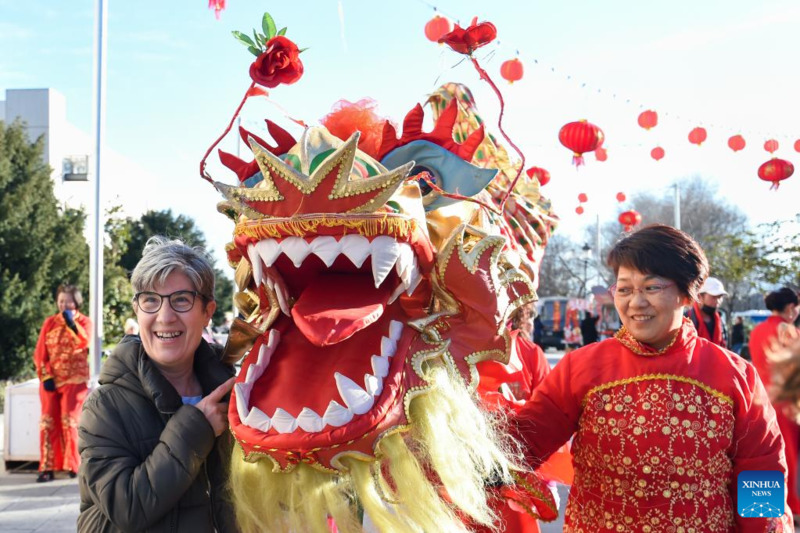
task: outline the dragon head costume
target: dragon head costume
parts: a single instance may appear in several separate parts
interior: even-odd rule
[[[468,531],[471,523],[492,527],[495,517],[487,502],[493,486],[526,486],[517,498],[535,514],[555,511],[551,499],[517,461],[517,454],[474,394],[478,378],[475,364],[489,360],[507,361],[510,345],[506,322],[517,308],[536,299],[531,277],[498,225],[504,217],[486,217],[480,208],[447,198],[446,190],[468,191],[468,196],[481,195],[498,171],[470,163],[485,138],[482,127],[459,143],[452,136],[458,110],[454,99],[431,134],[421,132],[422,109],[417,106],[407,118],[400,139],[387,122],[376,154],[359,150],[359,132],[334,135],[323,127],[306,128],[298,140],[272,122],[266,121],[274,145],[240,127],[240,133],[255,155],[251,163],[220,151],[221,162],[237,174],[239,185],[213,184],[226,198],[218,208],[236,223],[227,253],[238,289],[235,300],[242,318],[236,320],[226,349],[232,358],[243,358],[229,408],[230,429],[236,440],[231,479],[238,519],[244,531],[330,531],[333,523],[339,531],[361,531],[365,514],[379,531]],[[441,194],[420,185],[415,175],[423,170],[434,177]]]

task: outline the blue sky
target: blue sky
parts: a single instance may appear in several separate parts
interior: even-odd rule
[[[224,128],[250,81],[247,71],[253,57],[229,35],[232,29],[247,30],[259,24],[262,12],[269,9],[279,26],[288,26],[287,36],[308,50],[301,55],[307,72],[297,84],[271,90],[271,99],[294,117],[314,124],[339,99],[375,98],[381,113],[399,122],[408,109],[445,81],[460,81],[472,87],[479,109],[489,124],[496,123],[497,101],[470,66],[451,51],[427,41],[421,31],[437,5],[442,13],[467,24],[474,14],[497,25],[499,42],[482,49],[477,56],[500,83],[499,64],[518,53],[526,68],[525,79],[511,86],[499,83],[507,100],[506,130],[527,155],[528,163],[548,168],[554,179],[544,190],[552,199],[564,232],[578,234],[583,224],[616,216],[615,193],[648,190],[669,195],[668,183],[677,178],[699,174],[718,186],[722,197],[745,210],[753,223],[789,218],[797,212],[798,175],[785,182],[776,194],[755,176],[758,165],[770,157],[761,146],[771,136],[781,141],[780,155],[800,165],[800,156],[791,146],[800,136],[800,107],[797,103],[800,6],[795,1],[635,1],[487,2],[444,0],[431,3],[413,0],[380,2],[341,0],[272,3],[232,0],[218,22],[202,0],[117,2],[109,1],[107,144],[157,177],[158,187],[144,189],[131,183],[131,195],[147,194],[151,208],[168,208],[195,218],[219,257],[232,229],[214,207],[218,198],[212,187],[197,176],[197,165],[203,153]],[[91,125],[91,89],[94,1],[0,0],[0,88],[52,87],[66,95],[69,121],[88,132]],[[575,172],[569,152],[557,143],[559,126],[584,117],[605,129],[609,161],[600,164],[589,154],[587,166]],[[300,134],[276,107],[262,100],[244,108],[243,123],[256,131],[267,117]],[[661,125],[647,133],[636,125],[637,113],[649,107],[659,111]],[[709,139],[701,148],[689,144],[685,137],[696,124],[708,128]],[[727,148],[726,139],[735,132],[744,134],[749,146],[736,155]],[[590,199],[584,217],[574,214],[577,192],[586,192]],[[658,144],[668,153],[658,164],[649,157],[650,149]],[[218,171],[216,179],[233,181]]]

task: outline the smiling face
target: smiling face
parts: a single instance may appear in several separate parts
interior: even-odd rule
[[[63,313],[63,311],[67,310],[71,310],[73,311],[77,309],[76,303],[71,293],[66,292],[62,292],[58,294],[57,301],[57,305],[59,313]]]
[[[199,294],[191,310],[181,313],[174,311],[165,297],[160,308],[156,313],[145,313],[134,302],[134,308],[140,328],[141,341],[147,354],[160,369],[182,369],[193,364],[193,356],[201,340],[203,329],[210,319],[217,307],[214,301],[206,303]],[[156,284],[152,291],[161,294],[170,294],[180,290],[193,291],[197,290],[183,272],[175,271],[168,276],[163,284]]]
[[[656,349],[661,349],[667,346],[682,323],[683,307],[689,303],[688,297],[680,293],[674,282],[665,278],[643,273],[633,268],[620,265],[617,277],[617,292],[614,298],[615,306],[624,326],[638,341],[649,345]],[[670,285],[655,295],[646,295],[642,289],[654,285]],[[631,295],[624,297],[620,296],[619,290],[624,288],[636,289]]]

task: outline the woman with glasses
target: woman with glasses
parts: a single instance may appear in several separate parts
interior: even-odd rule
[[[775,471],[784,484],[786,468],[782,440],[771,404],[754,368],[740,357],[698,336],[690,320],[683,318],[683,309],[693,301],[709,270],[704,252],[689,235],[668,226],[652,225],[624,237],[610,251],[607,259],[617,278],[610,290],[623,325],[614,337],[566,354],[518,412],[518,435],[524,443],[527,459],[536,467],[573,435],[574,479],[566,511],[564,531],[711,532],[752,531],[791,531],[791,515],[786,513],[785,497],[771,509],[738,500],[737,479],[742,471]]]
[[[226,488],[226,470],[231,442],[227,427],[227,398],[233,384],[234,368],[223,361],[220,348],[203,341],[202,334],[215,309],[213,268],[203,253],[178,241],[155,237],[147,241],[142,258],[133,271],[131,280],[135,293],[133,306],[140,328],[139,337],[126,336],[102,367],[98,387],[85,402],[79,433],[82,464],[80,472],[81,511],[78,521],[79,532],[130,531],[220,532],[236,530]]]

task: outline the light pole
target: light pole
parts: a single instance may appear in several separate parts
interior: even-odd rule
[[[588,279],[588,265],[591,260],[591,254],[592,250],[591,246],[587,243],[585,243],[582,248],[584,256],[582,260],[584,268],[583,277],[583,281],[580,298],[584,298],[586,295],[586,287]]]

